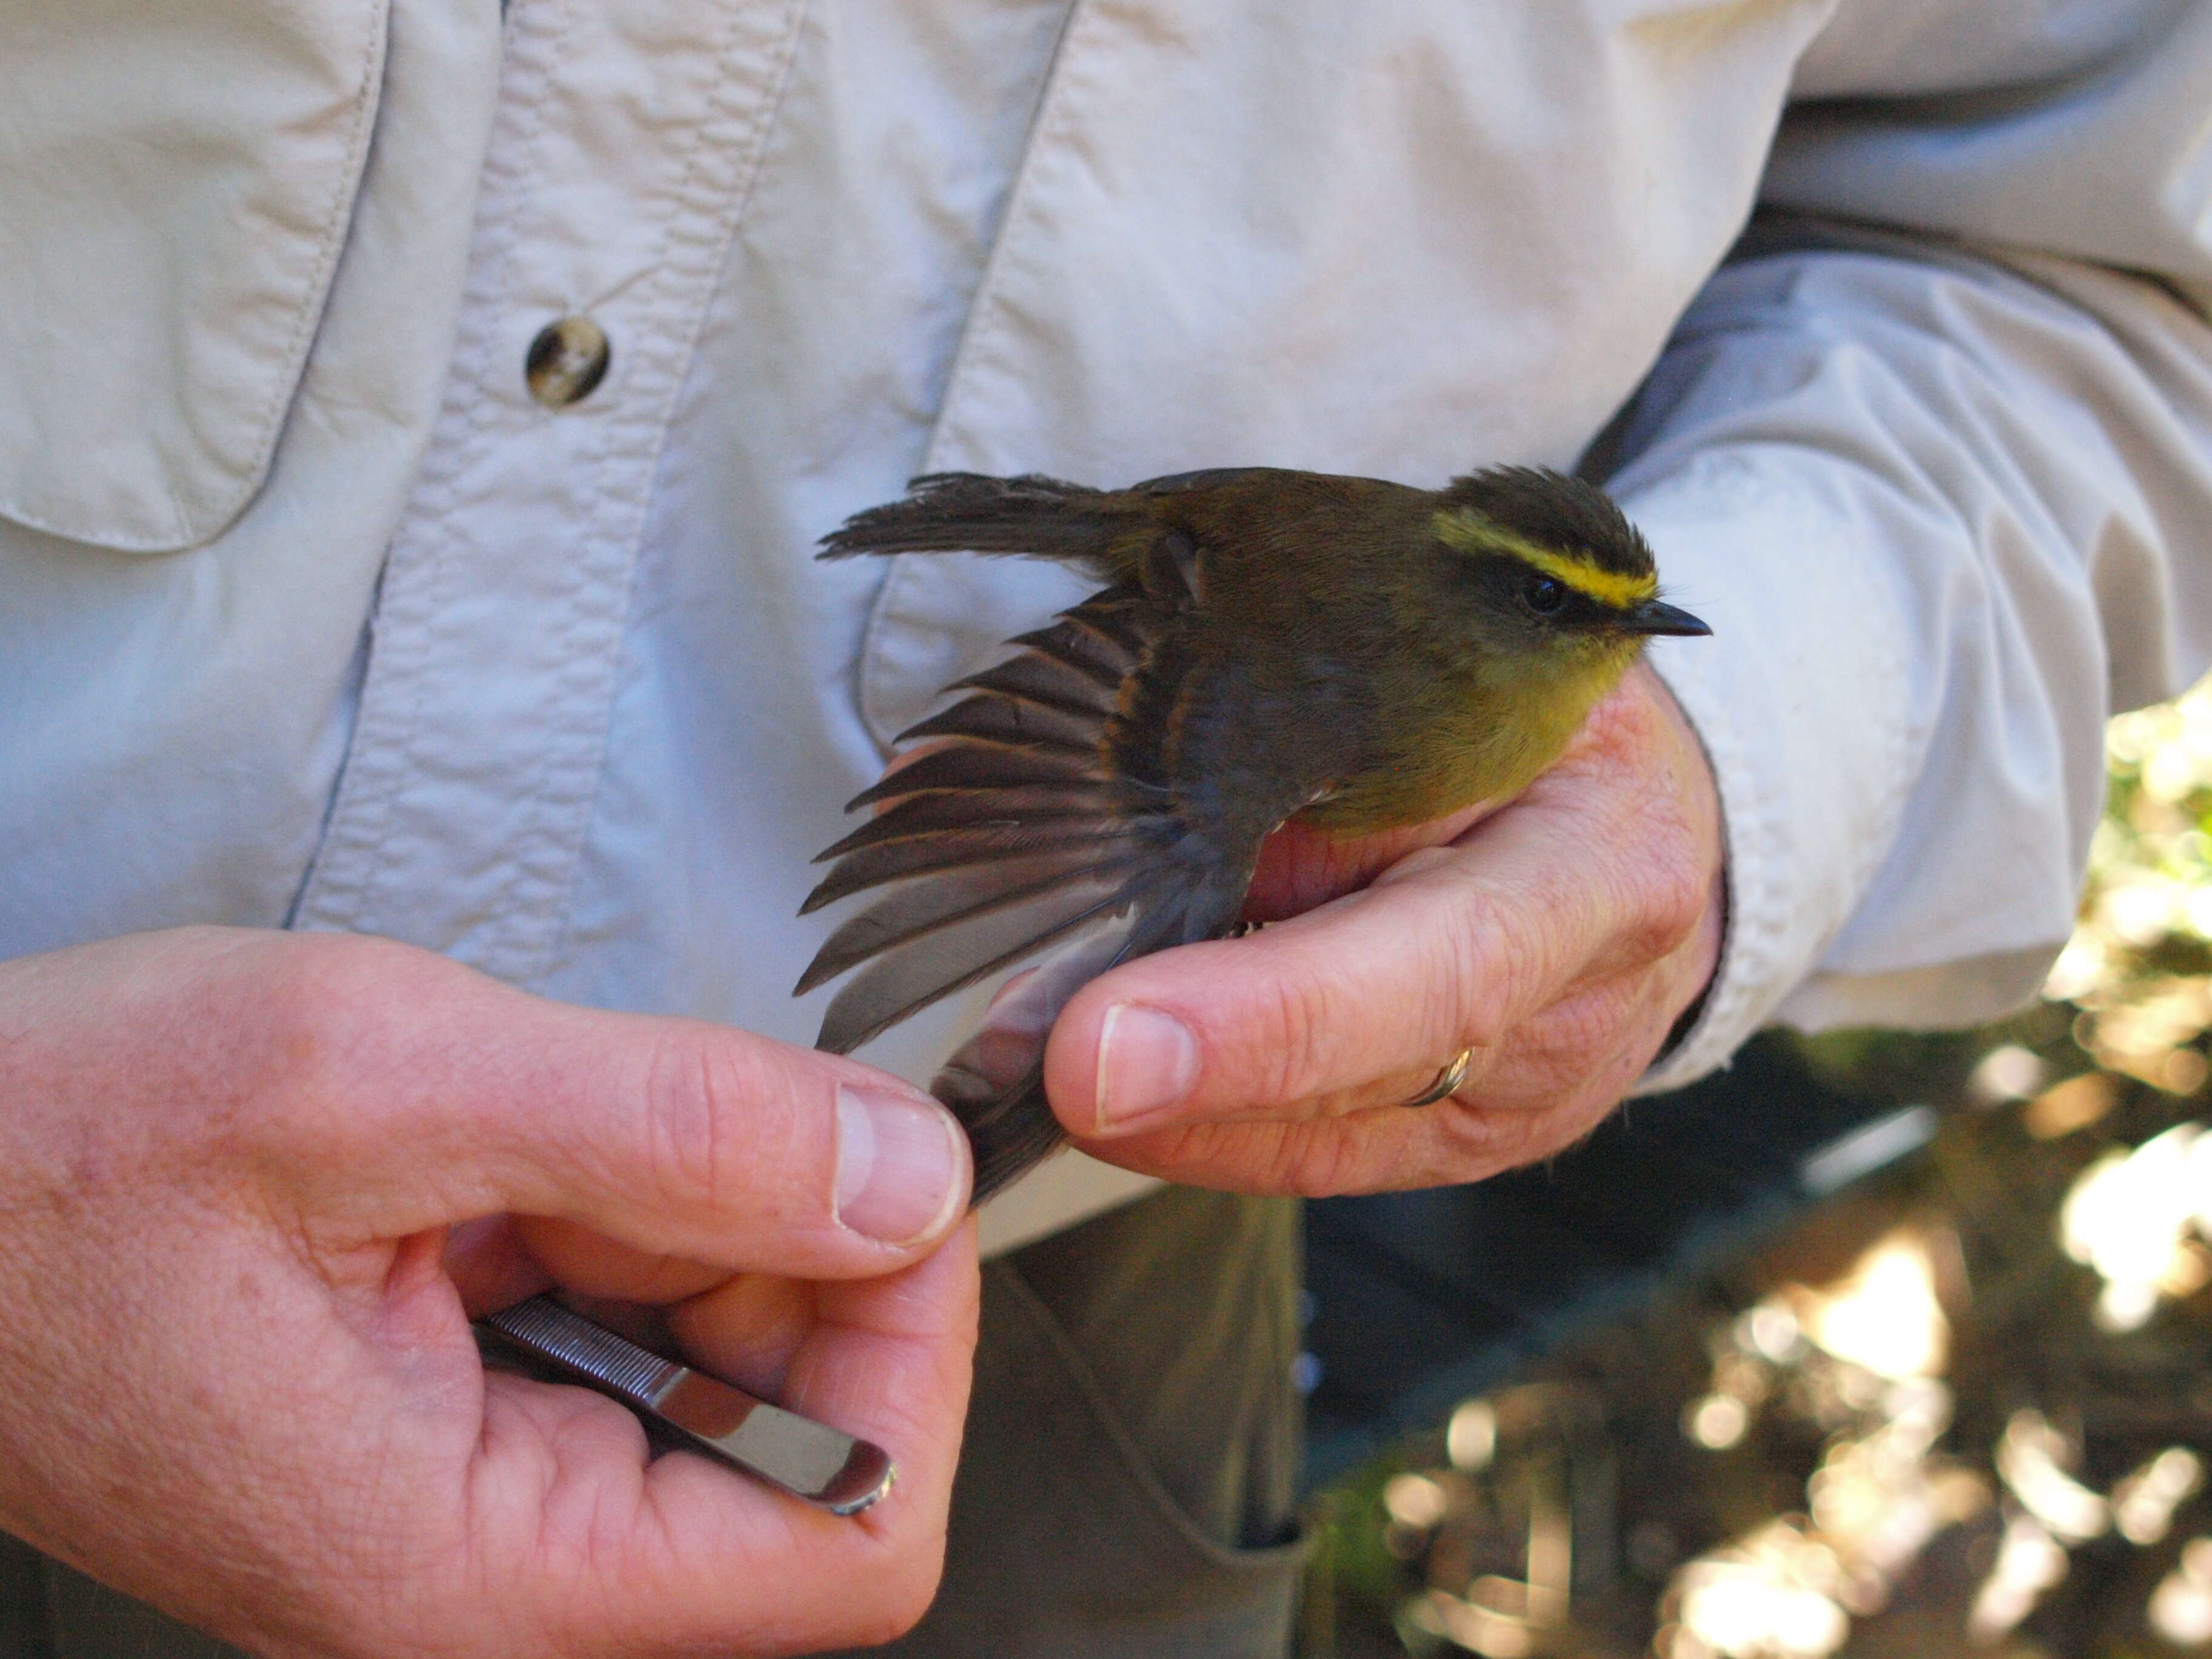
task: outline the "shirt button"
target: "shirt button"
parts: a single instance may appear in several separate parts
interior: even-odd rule
[[[588,318],[571,315],[556,319],[542,329],[532,342],[526,358],[526,380],[531,394],[543,405],[556,410],[570,407],[589,395],[604,379],[611,357],[611,345],[603,330]]]

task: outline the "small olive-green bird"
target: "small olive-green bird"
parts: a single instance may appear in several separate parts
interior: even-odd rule
[[[1379,480],[1264,468],[1202,471],[1104,491],[1036,476],[931,475],[914,480],[904,500],[863,511],[823,540],[822,557],[962,550],[1057,560],[1097,577],[1102,589],[1046,628],[1010,641],[1018,654],[946,690],[968,695],[901,735],[932,745],[848,805],[881,810],[817,860],[834,862],[802,914],[866,890],[891,889],[836,930],[801,978],[797,994],[860,967],[829,1006],[817,1046],[843,1054],[944,996],[1046,951],[1036,969],[1013,979],[933,1085],[972,1137],[979,1201],[1054,1149],[1062,1137],[1042,1088],[1042,1051],[1053,1019],[1082,984],[1124,960],[1233,931],[1265,837],[1293,817],[1339,837],[1410,826],[1519,791],[1548,765],[1652,635],[1706,635],[1705,623],[1660,599],[1651,550],[1610,500],[1593,485],[1547,471],[1505,466],[1427,491]]]

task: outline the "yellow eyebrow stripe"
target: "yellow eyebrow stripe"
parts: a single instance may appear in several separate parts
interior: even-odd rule
[[[1470,553],[1498,554],[1516,558],[1596,602],[1616,610],[1627,611],[1651,599],[1657,591],[1656,575],[1632,575],[1607,570],[1586,559],[1579,559],[1517,536],[1496,522],[1474,512],[1443,512],[1437,513],[1432,524],[1437,536],[1448,544]]]

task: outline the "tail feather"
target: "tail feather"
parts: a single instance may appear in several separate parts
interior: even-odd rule
[[[1041,1066],[1018,1085],[997,1096],[991,1121],[984,1122],[962,1111],[955,1085],[941,1073],[932,1091],[959,1115],[967,1127],[973,1153],[974,1172],[971,1202],[981,1205],[1065,1145],[1066,1134],[1051,1109],[1044,1090]]]
[[[927,475],[910,480],[907,497],[858,513],[821,541],[821,557],[835,559],[860,555],[957,550],[1041,557],[1097,566],[1127,515],[1112,512],[1109,493],[1036,475],[1002,478],[961,471]]]
[[[993,1005],[978,1031],[951,1058],[932,1083],[932,1091],[959,1115],[971,1142],[975,1164],[974,1201],[981,1203],[1058,1148],[1066,1139],[1042,1088],[1042,1054],[1052,1024],[1080,987],[1120,963],[1159,948],[1191,926],[1191,889],[1182,882],[1156,880],[1124,915],[1079,934],[1034,970],[1013,980]]]

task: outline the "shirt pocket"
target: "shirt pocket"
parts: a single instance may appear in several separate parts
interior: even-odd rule
[[[860,708],[872,737],[888,753],[899,733],[938,706],[953,681],[986,668],[1012,654],[1007,643],[1013,636],[1037,627],[1054,613],[1079,604],[1105,584],[1098,577],[1042,561],[959,553],[896,556],[870,613],[860,667]]]
[[[0,515],[40,531],[118,550],[162,553],[200,544],[222,532],[260,486],[302,370],[359,186],[382,80],[388,0],[0,0]]]

